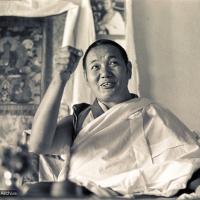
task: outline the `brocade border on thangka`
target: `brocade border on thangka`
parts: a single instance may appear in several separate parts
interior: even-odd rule
[[[23,104],[19,105],[21,104],[15,105],[11,104],[7,104],[5,105],[0,105],[0,114],[22,115],[34,115],[34,113],[35,113],[38,106],[39,105],[31,104]]]

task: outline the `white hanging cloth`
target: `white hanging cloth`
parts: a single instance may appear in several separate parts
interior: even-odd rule
[[[125,6],[126,6],[125,12],[126,16],[126,20],[125,39],[125,46],[129,59],[132,63],[132,77],[129,82],[129,89],[130,91],[139,95],[140,95],[139,88],[139,75],[138,68],[136,60],[136,56],[134,38],[134,25],[133,20],[134,22],[133,15],[133,0],[126,0]]]
[[[69,10],[75,7],[79,4],[80,0],[9,0],[5,1],[0,1],[0,16],[12,16],[31,17],[43,17],[47,16],[60,14]]]

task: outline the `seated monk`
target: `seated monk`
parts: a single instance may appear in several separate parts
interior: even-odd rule
[[[152,195],[170,197],[187,188],[193,177],[198,178],[197,172],[200,167],[200,148],[195,134],[188,129],[180,120],[169,111],[158,104],[146,98],[139,97],[135,94],[130,93],[128,89],[128,82],[131,77],[131,64],[124,49],[118,44],[109,40],[98,40],[89,46],[83,58],[84,76],[96,99],[92,105],[85,104],[85,103],[74,105],[74,114],[63,118],[57,125],[58,112],[64,88],[75,69],[83,52],[72,47],[62,48],[57,55],[56,62],[57,71],[54,76],[36,113],[33,124],[32,132],[30,140],[30,150],[37,153],[44,154],[64,154],[68,155],[65,165],[61,171],[60,178],[69,180],[77,184],[86,188],[95,194],[102,197],[131,197],[135,195]]]

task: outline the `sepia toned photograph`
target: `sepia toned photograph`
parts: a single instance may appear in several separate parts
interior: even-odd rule
[[[124,199],[165,200],[200,199],[200,77],[200,64],[199,60],[200,50],[200,11],[200,0],[92,0],[0,0],[0,199],[96,199]]]

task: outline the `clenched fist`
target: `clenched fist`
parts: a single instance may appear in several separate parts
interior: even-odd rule
[[[67,81],[72,73],[74,72],[79,62],[79,61],[83,54],[82,50],[80,50],[70,46],[66,46],[59,49],[55,56],[55,76],[57,76],[63,81]]]

